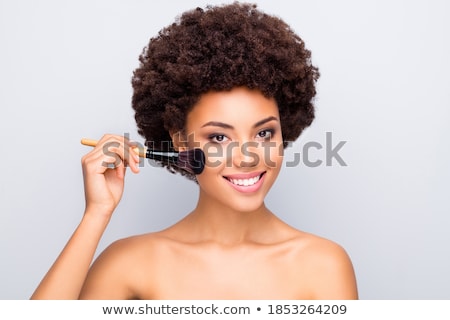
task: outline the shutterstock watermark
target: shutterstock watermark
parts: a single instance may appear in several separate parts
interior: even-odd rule
[[[340,153],[347,142],[346,140],[333,141],[333,132],[326,132],[324,141],[309,141],[305,142],[300,145],[296,145],[292,142],[287,142],[287,148],[295,148],[294,152],[287,156],[283,144],[272,141],[252,141],[241,143],[234,141],[228,141],[224,143],[208,142],[201,146],[192,134],[180,144],[189,145],[189,149],[201,148],[205,156],[205,166],[214,168],[225,164],[226,168],[238,165],[248,167],[257,166],[262,160],[266,167],[275,167],[280,157],[284,157],[284,162],[287,167],[292,167],[303,166],[311,168],[323,166],[329,167],[334,166],[346,167],[348,165]],[[173,150],[172,141],[162,141],[159,147],[153,142],[147,147],[138,142],[134,142],[137,151],[143,156],[149,148],[157,154],[157,160],[147,159],[147,161],[141,160],[138,167],[144,167],[146,162],[152,166],[160,167],[165,162],[173,161],[174,156],[178,156],[176,152],[165,152],[159,150]],[[103,150],[104,154],[116,158],[115,164],[108,163],[104,163],[105,166],[112,167],[119,165],[122,161],[118,154],[112,150],[117,148],[120,144],[114,140],[103,145]],[[123,151],[126,159],[128,156],[128,148]],[[123,137],[130,138],[127,132]]]
[[[286,161],[286,167],[294,167],[300,165],[301,163],[307,167],[317,167],[323,165],[324,160],[319,158],[310,159],[310,153],[311,149],[322,150],[324,147],[322,144],[316,141],[310,141],[303,144],[302,148],[302,152],[294,152],[294,159]],[[324,157],[326,166],[331,166],[336,165],[343,166],[347,166],[347,164],[344,160],[339,153],[344,146],[348,141],[340,141],[336,144],[333,144],[332,137],[332,132],[326,132],[325,142],[325,150],[322,154]],[[337,161],[333,161],[334,158]]]

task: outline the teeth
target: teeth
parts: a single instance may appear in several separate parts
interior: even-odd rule
[[[248,179],[227,179],[231,182],[236,185],[243,186],[250,186],[255,184],[260,178],[261,177],[257,176],[256,177]]]

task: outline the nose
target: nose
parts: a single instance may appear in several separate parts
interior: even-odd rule
[[[231,163],[235,167],[254,167],[258,165],[260,160],[259,148],[259,143],[254,141],[248,141],[241,143],[235,143],[231,149],[230,147],[227,153],[228,160],[227,162]]]

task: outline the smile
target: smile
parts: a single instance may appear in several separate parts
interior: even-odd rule
[[[259,188],[261,180],[265,172],[261,172],[263,173],[257,173],[241,175],[224,176],[225,179],[230,182],[233,187],[237,190],[243,192],[250,192],[257,191]]]
[[[253,178],[247,179],[227,179],[231,182],[236,185],[243,186],[250,186],[255,184],[260,178],[260,176],[258,176]]]

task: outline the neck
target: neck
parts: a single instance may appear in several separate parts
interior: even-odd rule
[[[246,211],[239,211],[212,200],[200,192],[200,197],[196,208],[184,221],[188,226],[196,239],[192,241],[207,241],[229,246],[247,243],[263,243],[269,241],[271,237],[275,236],[271,231],[278,220],[266,207],[263,202],[256,210]]]

